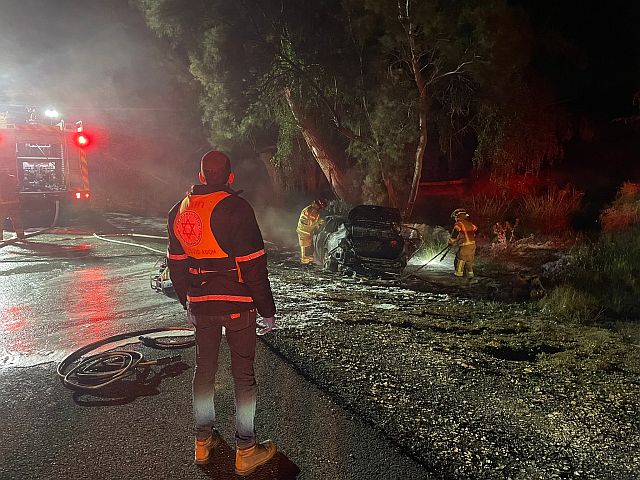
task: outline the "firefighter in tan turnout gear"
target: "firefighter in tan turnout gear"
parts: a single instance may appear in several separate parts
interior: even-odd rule
[[[6,172],[0,171],[0,242],[2,240],[4,232],[4,223],[7,218],[11,219],[15,231],[18,238],[24,238],[24,230],[20,212],[19,195],[19,187],[15,176]]]
[[[325,200],[321,199],[316,199],[308,206],[304,208],[301,212],[296,230],[298,235],[300,248],[300,260],[301,264],[306,265],[313,263],[313,233],[317,227],[325,222],[320,215],[321,210],[325,208],[327,204]]]
[[[451,215],[455,222],[448,242],[450,246],[458,246],[458,250],[455,257],[455,270],[454,275],[458,277],[462,277],[466,274],[469,279],[474,277],[473,265],[476,249],[475,235],[478,230],[476,226],[468,220],[469,216],[464,209],[460,208],[453,211]]]

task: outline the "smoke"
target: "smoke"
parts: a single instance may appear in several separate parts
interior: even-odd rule
[[[107,2],[90,2],[75,0],[3,0],[0,9],[0,105],[55,107],[69,124],[82,119],[86,131],[94,135],[94,142],[88,153],[95,200],[109,203],[108,207],[123,209],[134,207],[140,211],[162,210],[176,201],[196,179],[199,153],[207,145],[200,121],[197,92],[179,81],[184,66],[170,56],[170,50],[147,29],[140,13],[129,6],[127,0],[114,0]]]
[[[290,248],[296,248],[298,244],[298,239],[296,231],[297,224],[300,211],[296,211],[292,209],[286,209],[275,207],[264,206],[256,209],[256,215],[265,241],[271,242],[283,247]]]

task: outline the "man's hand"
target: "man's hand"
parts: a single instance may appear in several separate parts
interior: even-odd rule
[[[272,331],[275,325],[276,321],[276,316],[271,316],[273,317],[268,317],[264,318],[264,317],[257,321],[258,327],[262,327],[257,330],[257,335],[264,335]]]

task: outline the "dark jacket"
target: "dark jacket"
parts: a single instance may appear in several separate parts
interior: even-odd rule
[[[168,216],[169,245],[167,254],[170,276],[180,302],[196,315],[221,315],[237,313],[256,308],[262,317],[274,316],[276,311],[268,276],[267,263],[263,239],[252,208],[248,202],[229,189],[225,189],[218,186],[194,185],[186,197],[171,209]],[[209,222],[200,224],[199,218]]]
[[[15,176],[8,173],[0,172],[0,204],[5,205],[13,205],[18,204],[19,200],[19,187]]]

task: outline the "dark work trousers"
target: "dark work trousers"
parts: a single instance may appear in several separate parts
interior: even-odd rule
[[[0,241],[2,241],[5,219],[10,218],[16,235],[20,238],[24,237],[24,230],[19,204],[16,202],[4,202],[0,199]]]
[[[215,380],[218,364],[218,357],[223,325],[231,357],[231,369],[234,382],[236,421],[236,447],[241,448],[251,447],[255,442],[254,420],[256,407],[256,394],[257,386],[254,373],[254,364],[256,345],[256,310],[251,310],[238,314],[228,315],[194,315],[188,312],[188,319],[196,327],[196,364],[192,387],[196,439],[205,440],[212,432],[216,421],[214,397],[215,393]]]

